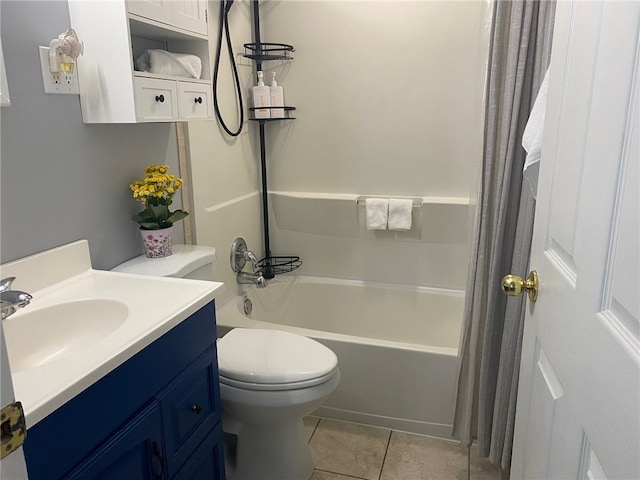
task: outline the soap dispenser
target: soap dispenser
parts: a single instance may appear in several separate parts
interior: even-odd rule
[[[263,74],[262,70],[257,72],[258,82],[257,86],[253,86],[253,98],[255,110],[254,111],[254,117],[257,119],[267,119],[271,117],[269,108],[262,108],[271,106],[270,97],[270,88],[264,85]]]
[[[284,107],[284,103],[283,88],[277,84],[276,79],[276,72],[271,72],[272,78],[270,86],[270,101],[272,107]],[[285,118],[285,113],[284,108],[271,108],[271,118]]]

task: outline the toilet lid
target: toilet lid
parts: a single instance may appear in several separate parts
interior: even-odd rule
[[[217,342],[219,370],[221,376],[242,382],[257,384],[283,384],[303,382],[325,376],[334,371],[337,365],[337,357],[330,349],[312,339],[299,335],[277,330],[235,328]]]

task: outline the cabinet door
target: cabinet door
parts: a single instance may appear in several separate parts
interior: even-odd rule
[[[129,13],[137,15],[152,20],[163,23],[171,27],[175,27],[201,34],[206,35],[208,30],[207,26],[206,5],[206,0],[129,0],[127,8]]]
[[[174,480],[225,480],[223,445],[223,434],[220,422],[201,444],[197,450],[173,479]]]
[[[210,92],[211,86],[207,84],[192,83],[184,82],[178,82],[178,111],[181,118],[191,119],[200,118],[204,119],[213,117]]]
[[[212,347],[184,371],[158,398],[162,413],[165,443],[167,455],[166,460],[169,476],[173,475],[197,448],[214,426],[221,420],[221,409],[218,388],[217,359],[215,347]]]
[[[171,4],[175,0],[127,0],[127,8],[128,12],[149,19],[168,24],[171,22],[171,11],[172,9]]]
[[[65,480],[142,480],[164,478],[165,463],[162,453],[161,415],[158,406],[154,403],[137,416],[121,430],[75,469]]]
[[[171,8],[171,21],[172,25],[194,32],[207,35],[208,30],[207,25],[206,0],[173,0],[170,2]]]

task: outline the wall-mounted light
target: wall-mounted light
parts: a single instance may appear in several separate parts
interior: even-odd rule
[[[75,31],[71,28],[61,34],[50,42],[49,51],[49,58],[50,70],[52,73],[61,72],[69,74],[73,73],[76,59],[84,52],[84,45],[79,39]]]

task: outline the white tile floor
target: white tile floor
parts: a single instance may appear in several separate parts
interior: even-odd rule
[[[374,480],[467,480],[468,451],[457,443],[385,429],[314,417],[306,417],[305,422],[316,470],[310,480],[351,480],[355,479]],[[474,480],[508,480],[508,474],[472,452],[470,478]]]

